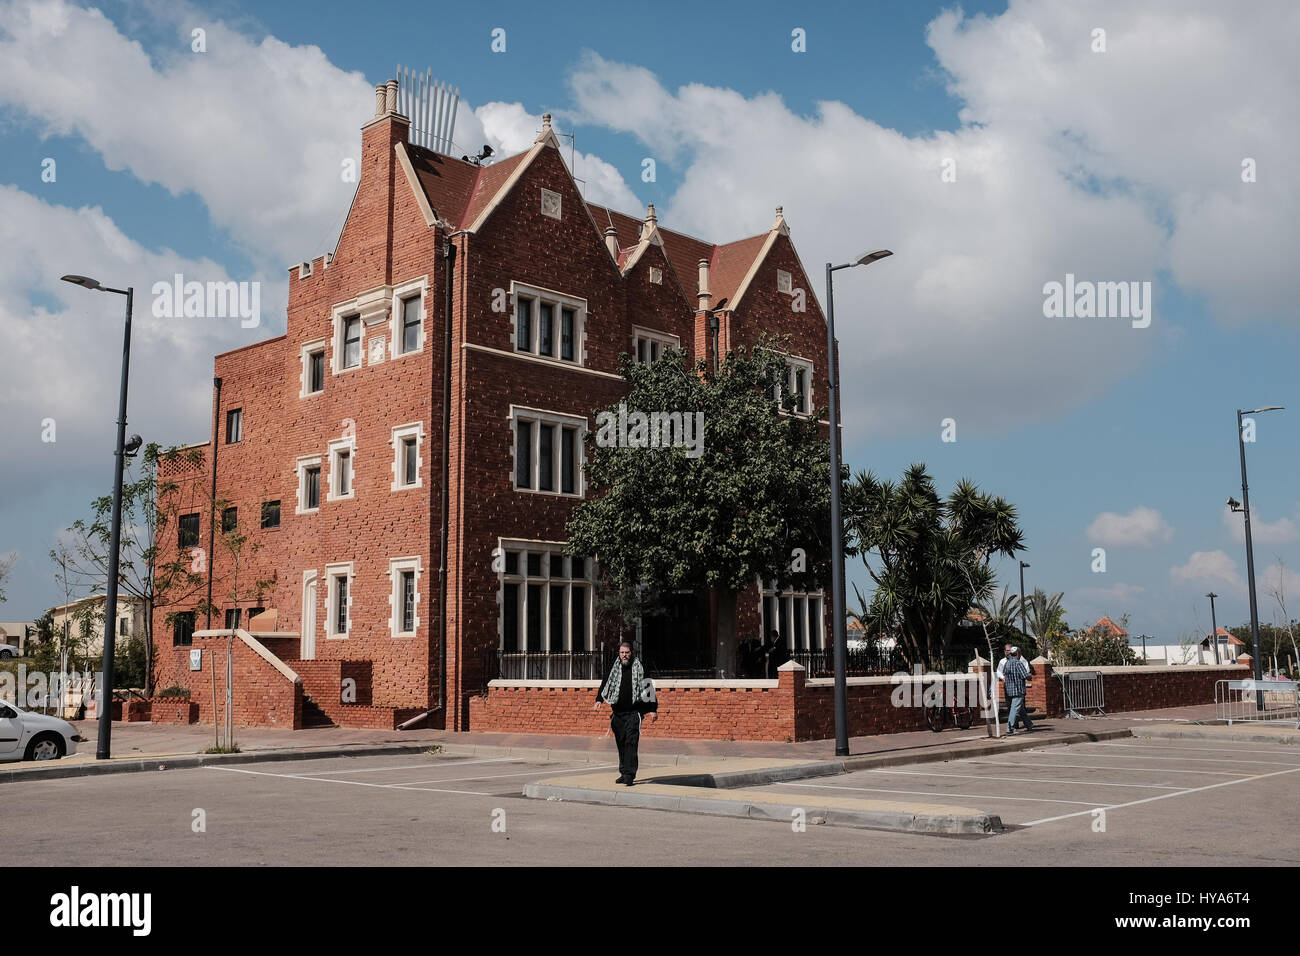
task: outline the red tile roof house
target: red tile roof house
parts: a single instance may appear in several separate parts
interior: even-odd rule
[[[652,206],[642,220],[586,203],[563,159],[548,114],[532,149],[485,167],[413,145],[391,81],[376,89],[376,114],[362,129],[362,161],[357,191],[334,253],[291,268],[285,335],[216,356],[212,429],[199,466],[167,463],[160,476],[179,483],[187,517],[169,547],[200,550],[218,614],[163,621],[176,607],[157,609],[157,686],[190,688],[190,707],[169,707],[166,719],[222,719],[227,647],[233,648],[235,725],[302,726],[325,723],[390,729],[406,722],[447,729],[558,729],[600,734],[603,717],[590,714],[595,684],[621,635],[597,614],[595,560],[563,555],[565,523],[584,494],[582,438],[595,412],[626,393],[617,369],[622,352],[651,361],[665,345],[680,346],[692,361],[710,354],[709,310],[719,306],[718,347],[723,353],[766,332],[791,335],[790,353],[810,409],[825,407],[827,354],[823,315],[779,209],[768,232],[720,246],[662,228]],[[665,672],[697,670],[713,660],[714,628],[708,594],[682,594],[665,623],[644,627],[642,652]],[[827,646],[824,596],[765,593],[758,582],[737,602],[739,639],[780,629],[794,650]],[[232,567],[207,511],[213,498],[236,510],[222,515],[261,547],[242,558],[239,601],[229,599]],[[520,699],[553,701],[494,712],[498,672],[534,690],[567,692]],[[676,725],[678,736],[745,736],[739,717],[720,728],[713,718]],[[248,585],[257,578],[275,579],[260,599]]]

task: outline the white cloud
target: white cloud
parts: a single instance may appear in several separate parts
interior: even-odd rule
[[[1165,520],[1158,510],[1139,505],[1127,514],[1100,512],[1089,525],[1086,534],[1090,541],[1107,547],[1150,547],[1171,540],[1174,530]]]
[[[1287,543],[1300,539],[1300,530],[1292,519],[1285,517],[1269,522],[1263,520],[1257,507],[1252,505],[1252,539],[1255,544]],[[1244,516],[1225,507],[1222,513],[1222,522],[1235,541],[1243,545],[1245,541]]]
[[[1170,568],[1170,577],[1176,583],[1183,583],[1226,587],[1237,593],[1244,593],[1246,589],[1245,580],[1238,571],[1236,562],[1222,550],[1192,552],[1187,564]]]
[[[806,265],[842,259],[863,248],[889,246],[897,255],[861,273],[844,274],[836,286],[847,426],[860,434],[956,418],[971,432],[1003,431],[1077,406],[1136,370],[1175,330],[1162,309],[1172,290],[1163,277],[1171,274],[1185,291],[1205,293],[1220,314],[1293,318],[1300,276],[1281,261],[1297,243],[1294,187],[1280,170],[1300,146],[1289,114],[1300,92],[1285,36],[1300,23],[1300,8],[1262,4],[1245,14],[1206,3],[1088,4],[1012,2],[1004,15],[967,19],[951,10],[934,19],[927,38],[963,107],[959,129],[912,137],[882,127],[836,101],[819,102],[810,116],[797,114],[773,92],[747,97],[728,89],[691,84],[670,91],[647,69],[588,55],[571,77],[576,118],[635,135],[657,156],[683,168],[681,186],[660,216],[664,226],[724,241],[764,231],[781,203]],[[1155,303],[1151,328],[1134,330],[1126,320],[1043,318],[1043,286],[1069,273],[1086,280],[1152,280]],[[1249,154],[1277,171],[1267,182],[1241,183],[1240,160]],[[1108,52],[1090,52],[1091,29],[1102,22],[1108,29]],[[1242,250],[1243,269],[1220,269],[1224,248]],[[942,183],[940,169],[947,158],[956,160],[957,182]],[[820,269],[811,278],[820,296]]]

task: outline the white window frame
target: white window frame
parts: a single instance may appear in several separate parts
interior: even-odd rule
[[[329,471],[327,501],[353,500],[356,496],[357,460],[355,435],[330,441],[328,445]],[[338,488],[339,466],[339,452],[347,451],[349,458],[349,491],[345,494],[340,494]]]
[[[332,312],[333,333],[331,337],[331,348],[330,367],[332,374],[339,375],[353,372],[365,367],[367,354],[366,347],[366,324],[363,314],[350,302],[346,307],[337,305]],[[360,333],[359,350],[359,360],[357,365],[345,368],[342,366],[346,320],[354,317],[358,320]]]
[[[651,343],[658,344],[661,357],[664,350],[671,349],[680,351],[681,347],[679,336],[672,334],[633,325],[632,334],[632,348],[631,355],[634,362],[641,364],[639,360],[639,344],[643,341],[647,342],[647,352]],[[643,364],[652,364],[651,360]]]
[[[353,633],[353,623],[351,612],[355,591],[354,587],[355,573],[353,562],[340,562],[325,565],[325,572],[327,583],[327,616],[325,633],[327,639],[345,640]],[[346,575],[348,597],[345,612],[346,633],[336,632],[338,591],[337,586],[337,579]]]
[[[811,416],[815,413],[813,379],[815,367],[812,361],[799,356],[783,353],[779,353],[786,363],[786,378],[784,383],[775,385],[777,403],[782,414],[792,414],[784,408],[783,402],[786,394],[795,392],[795,368],[802,368],[806,373],[805,380],[807,399],[807,410],[796,410],[793,414],[804,416]]]
[[[424,461],[422,456],[424,433],[422,421],[392,427],[390,443],[394,449],[394,459],[392,464],[393,480],[389,490],[395,492],[422,487]],[[403,458],[403,445],[407,438],[414,438],[416,451],[416,481],[411,484],[403,484],[405,472]]]
[[[390,609],[389,630],[392,638],[417,636],[420,626],[420,581],[422,574],[422,564],[419,555],[399,558],[389,558],[390,593],[389,597]],[[414,573],[414,602],[413,629],[409,631],[400,630],[403,610],[401,588],[402,572],[410,571]]]
[[[318,505],[314,508],[305,508],[306,476],[307,469],[313,466],[322,468],[322,457],[319,455],[299,457],[296,461],[296,466],[298,481],[298,487],[295,514],[300,515],[317,513],[320,509],[320,499],[318,487]]]
[[[394,287],[391,302],[389,328],[389,356],[390,360],[424,352],[428,326],[429,278],[425,275],[408,281]],[[405,352],[401,351],[403,324],[403,300],[411,298],[418,295],[420,301],[420,322],[417,348]]]
[[[511,316],[511,349],[515,354],[525,355],[565,367],[585,367],[585,326],[588,300],[541,287],[523,284],[512,280],[510,288]],[[531,319],[530,340],[530,350],[518,349],[518,301],[520,297],[531,299],[535,303]],[[548,302],[554,307],[553,322],[554,355],[540,354],[540,305]],[[562,359],[562,310],[565,306],[574,310],[574,359]]]
[[[787,650],[794,652],[794,612],[796,599],[804,598],[806,649],[811,651],[827,649],[825,629],[826,601],[825,590],[805,591],[776,590],[775,581],[760,581],[759,606],[758,610],[762,640],[766,641],[771,630],[781,631],[780,620],[774,625],[766,619],[767,600],[776,599],[778,616],[783,621],[787,604],[790,610],[791,633],[783,636]],[[818,599],[821,612],[814,623],[810,599]]]
[[[585,417],[547,411],[521,406],[511,405],[509,414],[510,430],[511,487],[518,492],[579,499],[585,497],[586,486],[584,470],[585,460],[585,435],[588,429],[588,421]],[[559,426],[556,431],[557,440],[552,449],[554,482],[552,490],[539,490],[540,464],[540,429],[538,425]],[[520,487],[517,483],[517,425],[522,419],[533,423],[530,454],[530,471],[532,487]],[[564,426],[576,427],[575,446],[575,492],[562,492],[562,436]]]
[[[505,584],[519,584],[518,624],[520,628],[515,653],[525,654],[529,653],[552,654],[573,652],[572,591],[575,585],[585,587],[588,593],[585,603],[586,623],[586,647],[583,652],[595,650],[595,593],[598,569],[595,556],[586,556],[585,576],[576,578],[571,576],[571,562],[565,565],[570,571],[570,576],[552,579],[549,559],[554,555],[564,556],[567,542],[498,538],[502,570],[497,573],[498,633],[498,650],[504,652]],[[542,584],[542,608],[541,619],[548,645],[539,652],[528,652],[527,645],[528,582]],[[549,646],[551,582],[562,582],[565,589],[562,647]],[[541,575],[530,577],[527,573],[527,553],[542,553]],[[505,572],[505,551],[520,551],[519,565],[515,574]]]
[[[324,390],[324,380],[320,391],[309,391],[310,385],[310,357],[313,352],[319,351],[323,353],[328,353],[327,340],[322,338],[303,344],[300,353],[302,368],[299,398],[300,399],[322,394]],[[326,367],[324,371],[328,372],[328,363],[323,363]]]

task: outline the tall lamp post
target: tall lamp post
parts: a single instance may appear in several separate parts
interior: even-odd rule
[[[1212,591],[1205,595],[1209,598],[1211,607],[1212,625],[1212,630],[1211,639],[1213,645],[1216,665],[1221,663],[1218,644],[1217,629],[1217,622],[1215,612],[1215,606],[1214,602],[1218,595]]]
[[[1242,434],[1242,424],[1243,416],[1275,410],[1282,410],[1284,406],[1268,406],[1247,411],[1237,410],[1237,432],[1242,480],[1243,501],[1239,504],[1230,498],[1228,504],[1233,511],[1241,511],[1244,517],[1245,537],[1247,557],[1249,600],[1251,619],[1253,666],[1254,679],[1258,681],[1262,679],[1262,662],[1260,656],[1259,633],[1253,553],[1244,438]],[[1256,693],[1257,707],[1263,709],[1263,693]]]
[[[835,698],[836,756],[849,756],[847,717],[847,685],[846,681],[847,651],[845,624],[846,608],[842,517],[841,512],[841,458],[839,424],[838,378],[833,309],[833,272],[861,265],[867,265],[892,255],[892,251],[883,249],[863,254],[852,262],[839,265],[826,264],[828,357],[828,384],[830,447],[831,521],[834,660],[835,664]]]
[[[1028,634],[1025,621],[1026,616],[1025,601],[1024,574],[1025,569],[1030,567],[1031,565],[1025,562],[1019,561],[1020,585],[1020,608],[1021,626],[1022,634],[1026,635]]]
[[[123,290],[104,287],[97,280],[77,275],[64,275],[61,279],[91,290],[124,295],[126,299],[125,319],[115,457],[109,562],[106,590],[104,640],[96,757],[101,760],[110,758],[112,690],[114,681],[114,662],[121,527],[121,510],[124,460],[128,452],[125,437],[131,332],[133,287]],[[133,438],[131,452],[139,446],[138,440]]]

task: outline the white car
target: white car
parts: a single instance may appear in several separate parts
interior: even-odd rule
[[[9,659],[19,656],[19,650],[17,646],[1,641],[0,642],[0,660]]]
[[[0,702],[0,761],[21,760],[51,760],[75,754],[77,743],[84,741],[75,726],[63,719],[24,711],[9,703]]]

